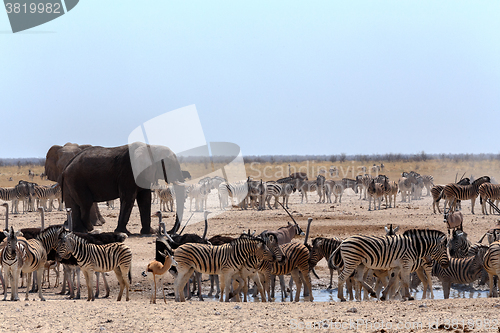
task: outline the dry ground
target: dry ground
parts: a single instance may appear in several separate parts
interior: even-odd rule
[[[465,298],[445,300],[420,300],[405,302],[396,301],[380,302],[375,301],[359,302],[272,303],[251,302],[246,304],[238,303],[221,304],[212,300],[201,302],[196,299],[184,304],[175,303],[172,296],[167,296],[167,303],[149,304],[150,286],[148,281],[140,275],[154,255],[154,237],[132,236],[125,241],[133,250],[133,260],[131,302],[115,302],[118,285],[113,273],[108,274],[112,289],[110,299],[98,299],[94,302],[85,302],[86,288],[82,290],[82,300],[71,300],[56,294],[61,288],[44,289],[45,303],[38,301],[36,295],[32,294],[29,302],[0,302],[0,312],[3,318],[1,329],[7,331],[104,331],[166,331],[174,329],[182,331],[286,331],[321,320],[342,321],[346,323],[363,320],[372,324],[358,326],[358,331],[377,331],[383,320],[387,332],[387,321],[393,325],[392,331],[402,331],[402,325],[420,321],[426,329],[430,320],[445,324],[445,320],[473,320],[480,321],[498,319],[500,300],[483,298],[473,299]],[[358,233],[367,234],[384,234],[383,227],[388,223],[399,225],[403,231],[409,228],[434,228],[445,231],[442,216],[432,214],[429,197],[408,204],[399,202],[397,208],[371,212],[367,210],[368,203],[348,189],[341,204],[316,204],[317,195],[311,195],[309,204],[301,204],[299,195],[292,196],[291,210],[298,223],[305,229],[307,218],[312,216],[311,238],[318,237],[346,236]],[[254,210],[242,211],[234,209],[209,219],[208,237],[217,234],[236,236],[248,229],[256,230],[275,229],[286,224],[290,219],[283,210],[269,210],[258,212]],[[470,214],[470,203],[464,203],[465,229],[471,240],[477,241],[485,231],[496,223],[497,217]],[[33,213],[10,215],[11,224],[16,228],[40,225],[39,215]],[[316,269],[322,280],[313,279],[313,290],[325,289],[330,277],[324,259]],[[101,230],[112,231],[116,225],[118,209],[111,210],[101,204],[101,210],[107,221]],[[46,223],[57,224],[64,222],[64,214],[60,212],[46,213]],[[140,227],[138,211],[135,207],[128,228],[134,233],[139,233]],[[193,223],[186,228],[186,232],[203,233],[203,223]],[[172,280],[168,273],[165,285],[167,293],[172,293]],[[173,224],[173,213],[164,213],[168,226]],[[203,294],[207,294],[209,284],[205,281]],[[4,217],[3,211],[0,216],[0,224]],[[357,312],[348,312],[354,307]],[[296,241],[304,241],[302,236]]]
[[[56,294],[61,288],[45,288],[43,292],[48,301],[42,304],[33,293],[29,302],[0,302],[0,330],[5,331],[53,332],[64,331],[185,331],[203,332],[210,331],[286,331],[310,327],[311,323],[324,320],[336,330],[341,331],[340,322],[344,322],[343,329],[353,330],[359,320],[357,331],[399,332],[423,329],[428,330],[430,322],[438,322],[441,330],[446,330],[445,324],[453,320],[467,324],[469,319],[484,325],[487,320],[499,320],[500,299],[471,298],[469,293],[461,294],[463,298],[444,300],[389,301],[385,302],[371,301],[342,303],[335,301],[304,303],[263,303],[259,302],[241,303],[220,303],[208,298],[204,303],[194,299],[183,304],[175,303],[172,296],[167,296],[167,305],[160,300],[157,305],[149,304],[150,290],[149,281],[140,275],[154,255],[154,237],[131,236],[126,241],[133,251],[131,302],[116,302],[118,283],[113,273],[109,273],[109,280],[112,287],[110,298],[87,302],[85,285],[82,290],[82,300],[71,300]],[[430,197],[408,203],[401,203],[399,194],[397,208],[368,212],[368,201],[361,200],[351,190],[347,190],[341,204],[316,204],[317,194],[310,195],[310,204],[300,204],[300,195],[294,194],[291,199],[291,210],[298,223],[305,229],[308,217],[313,218],[310,237],[346,237],[353,234],[383,234],[385,225],[389,223],[400,226],[403,231],[409,228],[432,228],[446,231],[441,215],[433,215]],[[235,237],[248,229],[260,231],[285,226],[290,219],[283,210],[243,211],[233,209],[218,215],[213,213],[209,220],[208,238],[219,233]],[[480,214],[480,206],[476,202],[476,215],[470,214],[470,201],[463,204],[465,230],[472,241],[477,241],[487,230],[495,225],[498,216],[484,216]],[[10,215],[10,222],[16,228],[39,226],[40,218],[36,213]],[[323,259],[318,266],[317,271],[321,279],[312,278],[314,291],[325,289],[329,281],[329,272]],[[112,231],[116,226],[118,208],[111,210],[101,203],[100,208],[108,223],[100,228],[104,231]],[[46,224],[58,224],[64,222],[65,216],[62,212],[46,212]],[[138,211],[135,207],[128,228],[133,233],[139,233],[140,223]],[[203,223],[191,223],[184,232],[203,233]],[[457,172],[453,171],[436,182],[451,182]],[[168,294],[172,293],[172,278],[167,274],[165,289]],[[169,228],[173,223],[173,213],[165,212],[164,217]],[[493,328],[483,328],[478,331],[500,331],[496,322]],[[209,283],[204,281],[203,294],[207,295]],[[209,208],[215,212],[215,201],[209,202]],[[461,326],[456,330],[450,327],[450,331],[459,332],[464,331]],[[5,215],[1,209],[0,220],[1,225]],[[1,170],[0,181],[7,174]],[[441,288],[438,282],[434,281],[434,288]],[[188,201],[186,215],[190,215]],[[158,209],[158,204],[154,204],[153,211]],[[23,171],[17,175],[23,179]],[[199,221],[202,214],[195,215]],[[298,237],[297,241],[303,241],[303,237]]]

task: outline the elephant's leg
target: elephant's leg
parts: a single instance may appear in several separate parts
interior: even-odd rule
[[[96,202],[94,202],[91,207],[90,212],[90,220],[93,226],[99,226],[103,225],[106,221],[105,220],[101,214],[99,210],[98,206]]]
[[[136,197],[137,203],[139,209],[141,221],[141,225],[142,227],[140,233],[143,234],[153,234],[154,232],[151,227],[151,192],[148,188],[148,190],[143,190],[138,192]]]
[[[125,233],[128,235],[132,234],[125,228],[129,220],[136,197],[136,193],[124,193],[120,198],[120,211],[117,228],[113,231],[116,233],[120,232]],[[142,222],[142,213],[141,211],[141,224]],[[141,209],[140,205],[139,207],[140,211]],[[150,213],[150,206],[149,211]]]

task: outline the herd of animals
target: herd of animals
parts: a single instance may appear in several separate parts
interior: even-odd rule
[[[217,188],[220,208],[235,207],[260,210],[271,208],[271,198],[275,197],[274,208],[279,204],[286,210],[289,196],[298,190],[308,202],[307,192],[317,192],[320,202],[331,202],[331,193],[341,202],[343,191],[348,188],[368,198],[370,211],[372,198],[375,210],[385,200],[386,209],[395,206],[397,193],[401,193],[401,201],[410,201],[422,196],[422,188],[427,187],[427,195],[432,195],[434,208],[441,212],[438,202],[445,200],[444,214],[449,226],[454,226],[450,237],[438,230],[410,229],[400,235],[396,234],[397,228],[386,227],[387,236],[354,235],[345,239],[320,237],[305,243],[291,242],[295,236],[305,234],[296,222],[274,231],[264,231],[258,235],[246,233],[237,238],[220,235],[206,239],[206,228],[203,236],[179,232],[180,223],[178,219],[171,230],[166,231],[159,212],[160,221],[156,246],[156,259],[149,264],[143,274],[152,277],[153,289],[151,303],[156,301],[156,277],[161,277],[168,271],[175,275],[174,292],[176,301],[183,301],[192,294],[188,281],[198,286],[198,296],[201,300],[201,274],[208,274],[217,286],[217,293],[221,301],[247,299],[249,280],[254,281],[254,294],[259,293],[262,301],[274,299],[274,276],[280,277],[282,299],[287,297],[283,276],[290,274],[296,286],[295,298],[290,291],[290,300],[298,301],[303,284],[305,299],[313,300],[310,272],[317,275],[313,267],[324,257],[330,270],[330,289],[334,270],[338,271],[338,299],[345,301],[343,288],[346,283],[350,299],[361,300],[362,289],[366,300],[370,296],[383,300],[398,297],[410,299],[411,280],[420,280],[424,287],[423,297],[433,292],[431,276],[436,276],[442,283],[445,298],[449,297],[451,283],[469,284],[481,278],[489,281],[490,297],[497,297],[497,277],[500,272],[500,229],[489,230],[486,235],[491,245],[473,244],[468,240],[461,223],[455,225],[450,222],[463,200],[471,200],[472,214],[476,198],[480,197],[483,213],[487,214],[487,203],[496,208],[494,202],[500,198],[500,185],[492,184],[490,177],[485,176],[473,181],[467,178],[444,186],[434,185],[432,176],[422,176],[415,172],[408,172],[396,182],[383,175],[372,177],[367,174],[353,179],[327,180],[323,173],[310,182],[302,172],[271,182],[248,180],[230,185],[221,178],[205,178],[195,185],[176,184],[185,190],[185,198],[195,202],[195,210],[205,210],[205,224],[208,217],[206,195]],[[5,203],[6,221],[5,231],[1,235],[1,263],[3,272],[4,300],[10,283],[12,301],[18,299],[19,275],[27,276],[26,299],[31,282],[31,275],[35,273],[33,290],[38,290],[39,296],[43,301],[42,286],[45,270],[62,264],[64,272],[61,294],[65,294],[67,286],[71,297],[79,297],[79,270],[83,272],[87,285],[89,301],[99,296],[99,276],[103,277],[107,297],[109,292],[104,272],[114,271],[120,285],[118,301],[125,290],[128,301],[131,275],[132,251],[123,243],[127,236],[123,233],[74,233],[72,208],[68,208],[67,225],[44,227],[44,211],[52,209],[54,199],[58,199],[61,207],[61,190],[59,186],[44,187],[22,180],[14,188],[16,195],[8,197],[5,189],[0,189],[1,201],[12,201],[11,213],[19,213],[17,206],[22,200],[23,210],[37,210],[41,213],[42,228],[27,228],[16,231],[8,225],[9,204]],[[150,195],[157,195],[158,199],[169,203],[169,209],[173,211],[174,187],[154,190]],[[96,274],[96,292],[94,293],[94,274]]]

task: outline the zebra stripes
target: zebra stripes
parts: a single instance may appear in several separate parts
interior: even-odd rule
[[[318,237],[313,240],[309,258],[309,267],[312,271],[316,265],[320,260],[324,258],[328,260],[333,252],[338,248],[342,241],[341,239],[336,237],[332,238],[328,238]],[[328,289],[331,289],[333,284],[333,273],[334,269],[331,267],[329,267],[330,273],[330,283]]]
[[[36,271],[40,301],[46,301],[42,294],[42,285],[44,268],[47,257],[47,253],[42,243],[36,239],[32,239],[26,240],[20,231],[15,232],[12,226],[10,232],[4,231],[4,233],[7,237],[6,245],[2,252],[2,266],[6,268],[7,273],[6,275],[7,279],[11,278],[11,300],[19,300],[18,293],[18,279],[21,271],[28,274],[27,286],[31,286],[32,273]],[[28,300],[29,292],[29,288],[27,287],[25,300]],[[5,292],[4,299],[5,301],[7,296]]]
[[[487,176],[483,176],[472,183],[473,184],[467,185],[449,184],[444,187],[443,192],[449,202],[450,207],[453,212],[456,208],[457,200],[471,200],[471,211],[474,215],[474,209],[475,201],[479,193],[479,187],[484,183],[489,183],[491,178]],[[444,207],[446,210],[446,201]]]
[[[368,187],[367,186],[367,190],[369,197],[369,209],[367,210],[371,211],[371,202],[373,198],[374,204],[374,210],[376,210],[376,201],[378,201],[378,209],[380,210],[382,198],[385,192],[385,189],[383,185],[375,182],[375,179],[372,179]]]
[[[176,301],[184,302],[185,300],[183,289],[191,275],[195,271],[200,273],[221,275],[221,288],[220,301],[224,301],[224,292],[225,294],[225,301],[229,302],[229,290],[233,276],[251,256],[255,256],[261,260],[275,261],[276,257],[270,249],[266,245],[264,240],[250,236],[247,238],[242,238],[234,240],[230,243],[219,246],[215,246],[195,243],[189,243],[182,245],[175,250],[174,257],[178,263],[177,268],[178,274],[175,280],[174,285],[175,297]],[[244,282],[240,280],[240,286]]]
[[[83,272],[85,277],[88,291],[88,296],[87,301],[94,300],[93,287],[93,278],[94,272],[103,272],[114,271],[118,280],[120,285],[120,289],[117,300],[120,301],[123,294],[123,291],[126,287],[126,300],[129,301],[129,283],[131,279],[130,273],[132,260],[132,253],[129,247],[122,243],[113,243],[102,245],[90,244],[72,233],[63,236],[59,241],[57,248],[57,254],[59,258],[66,259],[72,255],[76,258],[78,265]]]
[[[295,193],[295,188],[293,183],[282,183],[282,184],[271,182],[266,182],[266,191],[267,195],[266,199],[269,209],[272,209],[270,202],[272,197],[275,197],[274,208],[278,208],[278,203],[279,197],[283,197],[283,204],[286,208],[290,208],[288,206],[289,197],[294,191]]]
[[[56,198],[59,202],[59,206],[57,210],[62,211],[62,198],[61,187],[57,183],[51,186],[46,186],[34,185],[34,197],[38,202],[37,207],[43,207],[47,211],[52,212],[53,202]],[[46,206],[48,201],[48,207]]]
[[[224,200],[223,199],[227,191],[227,195],[231,200],[231,204],[234,205],[234,200],[236,200],[236,204],[243,209],[247,208],[246,198],[247,199],[249,193],[248,182],[244,182],[242,183],[237,183],[233,184],[229,183],[226,184],[222,183],[219,187],[219,192],[220,200]],[[225,187],[225,191],[223,188],[220,187]]]
[[[452,237],[449,239],[448,246],[450,257],[457,258],[465,258],[469,256],[469,251],[471,247],[471,242],[467,238],[467,233],[460,230],[456,230],[454,229],[452,233]]]
[[[500,241],[496,241],[490,245],[484,256],[484,261],[483,266],[488,274],[489,276],[489,286],[490,290],[489,293],[489,297],[498,297],[498,293],[494,281],[494,277],[496,276],[500,277]]]
[[[7,201],[12,201],[11,209],[11,213],[15,214],[19,213],[18,210],[18,203],[20,196],[17,188],[16,187],[12,188],[1,188],[0,186],[0,200]]]
[[[357,276],[354,278],[361,283],[370,293],[375,298],[375,293],[371,287],[364,282],[363,278],[365,270],[370,269],[387,270],[394,269],[394,276],[391,277],[389,284],[393,283],[400,273],[403,284],[404,292],[403,297],[410,297],[409,292],[409,277],[412,267],[417,259],[429,256],[439,262],[443,267],[447,267],[449,263],[449,259],[447,255],[447,238],[445,234],[436,230],[429,230],[413,229],[406,231],[403,235],[376,237],[378,236],[366,236],[358,235],[347,238],[332,255],[329,260],[340,250],[344,264],[344,268],[338,278],[338,297],[345,302],[343,295],[343,285],[357,267]],[[383,292],[382,298],[385,299],[388,289]]]
[[[487,201],[490,200],[494,202],[496,200],[500,200],[500,184],[499,184],[484,183],[480,185],[479,190],[480,200],[482,207],[482,213],[486,215],[488,215],[487,208],[486,209],[487,203]],[[490,214],[491,212],[492,207],[490,205]]]
[[[441,281],[444,294],[444,300],[449,298],[451,283],[464,284],[472,283],[480,277],[483,266],[483,259],[488,249],[487,245],[476,244],[471,249],[471,256],[463,258],[450,258],[449,265],[447,268],[442,268],[436,261],[433,265],[432,270],[432,275],[437,277]]]
[[[158,195],[158,196],[160,200],[160,209],[164,211],[167,211],[167,209],[172,212],[173,212],[174,202],[174,192],[173,188],[167,187],[169,188],[159,190]]]

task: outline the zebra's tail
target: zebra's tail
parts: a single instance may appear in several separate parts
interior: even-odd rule
[[[330,256],[327,263],[328,263],[328,267],[331,269],[338,270],[338,268],[335,264],[334,259],[340,249],[340,244],[337,248]]]
[[[442,198],[444,194],[444,189],[443,189],[440,194],[436,200],[436,203],[440,203],[439,202]]]
[[[132,264],[131,262],[128,274],[129,282],[130,286],[132,283],[132,279],[131,274],[132,268]]]
[[[312,271],[314,275],[317,279],[320,279],[315,270],[315,268],[312,268]]]

